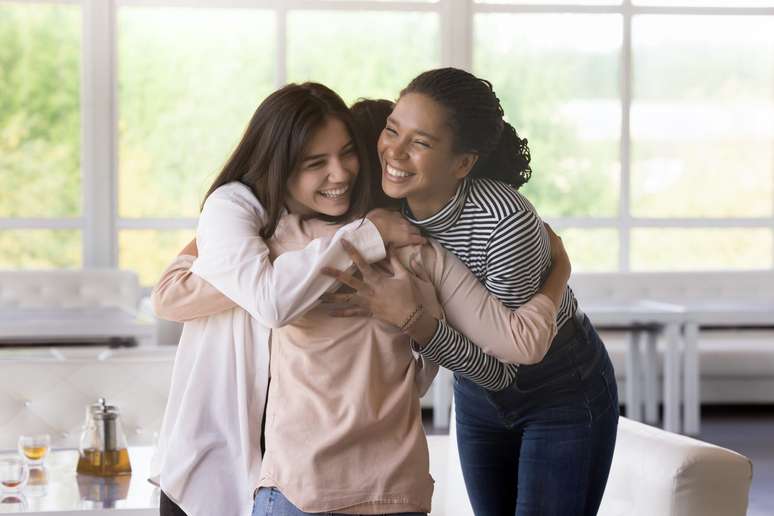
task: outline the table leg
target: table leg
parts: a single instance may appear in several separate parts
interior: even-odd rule
[[[667,431],[679,433],[681,431],[680,410],[680,351],[679,346],[680,342],[680,328],[678,324],[674,323],[670,323],[665,327],[666,346],[664,354],[664,427]]]
[[[700,378],[698,356],[698,344],[699,328],[697,323],[686,323],[684,330],[684,354],[683,358],[684,362],[683,368],[684,396],[684,413],[685,433],[691,435],[698,435],[700,430],[700,399],[699,384]]]
[[[641,360],[639,343],[641,332],[638,330],[632,330],[630,334],[629,346],[627,351],[626,360],[626,414],[628,418],[637,421],[642,421],[641,382]]]
[[[647,332],[647,337],[644,362],[643,367],[645,387],[645,421],[650,424],[656,424],[658,421],[658,387],[657,382],[659,370],[657,347],[657,341],[658,335],[657,331],[651,330]]]
[[[448,370],[444,368],[440,368],[434,382],[433,389],[433,424],[436,429],[445,429],[449,427],[453,387],[453,374]]]

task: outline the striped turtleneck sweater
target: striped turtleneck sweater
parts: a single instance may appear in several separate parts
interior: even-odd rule
[[[488,290],[510,309],[517,309],[537,293],[550,269],[550,242],[542,221],[529,201],[509,185],[495,180],[467,178],[461,183],[452,199],[437,213],[424,220],[415,219],[408,206],[404,203],[404,215],[428,236],[433,238],[461,260]],[[419,351],[424,357],[471,380],[489,390],[501,390],[511,384],[517,373],[518,365],[502,363],[483,353],[465,337],[442,322],[438,326],[432,340]],[[557,327],[561,328],[573,315],[577,306],[577,301],[568,285],[557,313]]]

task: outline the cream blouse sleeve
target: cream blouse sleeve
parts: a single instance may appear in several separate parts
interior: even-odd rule
[[[204,205],[197,230],[197,241],[199,256],[192,265],[191,272],[209,283],[266,327],[273,328],[284,326],[316,304],[320,296],[334,284],[334,279],[321,274],[321,268],[328,267],[346,269],[353,264],[339,242],[345,237],[371,262],[383,259],[386,253],[382,239],[376,227],[367,219],[358,220],[342,227],[331,237],[314,240],[301,250],[284,253],[271,263],[268,246],[259,233],[264,223],[265,213],[255,197],[244,185],[232,183],[220,188],[210,195]]]

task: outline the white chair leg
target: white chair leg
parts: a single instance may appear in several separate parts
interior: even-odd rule
[[[433,388],[433,423],[436,428],[441,429],[445,429],[449,428],[451,404],[452,403],[453,381],[453,376],[452,372],[444,368],[440,368],[435,380]]]
[[[640,348],[639,344],[641,332],[638,330],[633,330],[630,335],[629,344],[626,357],[626,415],[631,419],[638,421],[642,421],[642,400],[641,377],[641,363]]]
[[[699,384],[700,376],[698,356],[698,344],[699,328],[696,323],[687,323],[684,328],[684,354],[683,358],[684,362],[683,368],[684,408],[684,415],[685,433],[689,435],[698,435],[700,431],[700,399]]]
[[[675,322],[667,325],[665,329],[666,345],[664,356],[664,428],[668,431],[677,433],[681,433],[680,406],[680,327]]]
[[[645,386],[645,422],[652,424],[658,423],[658,387],[657,382],[659,370],[657,347],[658,332],[652,331],[648,331],[645,352],[645,357],[643,365],[643,369]]]

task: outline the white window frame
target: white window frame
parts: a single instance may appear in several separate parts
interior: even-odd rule
[[[636,5],[630,0],[622,0],[621,5],[569,5],[559,3],[548,5],[475,3],[471,0],[439,0],[435,2],[414,1],[282,0],[26,0],[31,3],[80,5],[82,17],[81,92],[81,160],[82,216],[69,218],[0,218],[0,229],[76,229],[81,231],[83,268],[116,267],[118,263],[118,231],[129,229],[177,230],[189,229],[193,232],[196,226],[196,218],[121,218],[118,214],[117,178],[118,174],[116,14],[121,6],[137,6],[225,8],[257,8],[274,10],[277,20],[275,85],[280,88],[286,81],[287,13],[294,10],[435,12],[440,16],[441,65],[472,69],[474,16],[479,13],[549,13],[620,14],[623,24],[620,69],[621,128],[619,153],[621,170],[618,215],[614,217],[572,217],[548,218],[556,228],[603,228],[617,230],[619,237],[618,271],[627,271],[631,269],[630,240],[632,230],[639,228],[768,228],[774,240],[774,216],[754,218],[654,218],[632,217],[630,207],[630,119],[632,72],[632,18],[640,14],[774,16],[774,7],[693,7]],[[774,269],[773,251],[769,269]],[[16,4],[20,0],[0,0]]]

